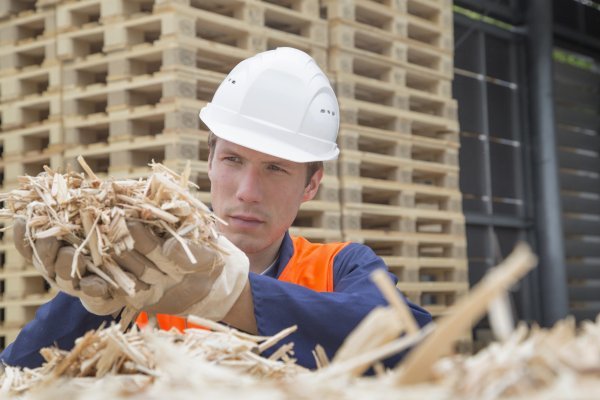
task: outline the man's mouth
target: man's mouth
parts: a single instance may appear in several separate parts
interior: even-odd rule
[[[234,226],[240,228],[254,228],[265,222],[261,219],[253,215],[245,214],[234,214],[229,217],[229,221],[230,226]]]

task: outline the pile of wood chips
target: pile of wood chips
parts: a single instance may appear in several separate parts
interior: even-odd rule
[[[352,399],[360,397],[386,399],[590,399],[600,392],[600,321],[586,323],[578,332],[572,320],[562,321],[550,330],[520,326],[506,342],[493,344],[474,356],[456,356],[443,358],[433,365],[433,378],[419,384],[401,385],[402,367],[370,377],[356,377],[349,373],[339,374],[330,372],[338,367],[335,363],[316,371],[308,371],[294,364],[291,346],[284,346],[269,358],[261,357],[260,353],[293,331],[287,330],[272,338],[251,336],[195,317],[193,323],[202,323],[214,330],[189,329],[183,334],[173,330],[168,332],[149,329],[122,333],[118,325],[92,332],[79,339],[74,349],[69,352],[46,348],[42,353],[48,363],[33,370],[8,367],[0,378],[0,397],[44,400],[56,398],[83,399],[161,399],[166,398],[193,399],[201,397],[213,398],[302,399]]]

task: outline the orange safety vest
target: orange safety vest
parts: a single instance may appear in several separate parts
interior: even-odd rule
[[[291,237],[293,246],[293,254],[289,261],[278,278],[278,280],[300,285],[319,292],[333,292],[333,265],[335,256],[350,243],[332,243],[324,244],[312,243],[302,237]],[[185,318],[164,314],[157,314],[156,316],[159,327],[164,330],[168,330],[175,328],[181,332],[185,329],[190,327],[201,328],[201,327],[188,323]],[[147,325],[148,321],[148,317],[146,312],[142,312],[136,320],[136,324],[141,328]]]

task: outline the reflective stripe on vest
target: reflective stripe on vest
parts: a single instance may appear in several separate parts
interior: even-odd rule
[[[303,286],[310,289],[320,292],[332,292],[334,283],[333,280],[333,265],[335,257],[348,243],[330,243],[326,244],[312,243],[301,237],[291,237],[294,249],[292,256],[278,278],[279,280]],[[181,331],[189,327],[201,328],[192,324],[188,324],[185,318],[163,314],[157,314],[156,317],[160,329],[167,330],[174,328]],[[148,324],[148,317],[146,312],[142,312],[136,320],[136,324],[141,328]]]

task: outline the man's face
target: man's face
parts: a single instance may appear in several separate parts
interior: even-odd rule
[[[211,183],[212,206],[215,213],[229,225],[218,227],[235,245],[247,254],[254,254],[279,244],[282,237],[294,220],[301,203],[312,199],[316,194],[323,170],[317,172],[306,186],[307,168],[306,164],[292,162],[252,150],[218,138],[213,153],[208,172]]]

